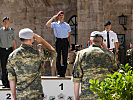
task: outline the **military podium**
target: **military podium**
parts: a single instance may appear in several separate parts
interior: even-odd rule
[[[41,77],[42,79],[42,83],[44,95],[44,100],[74,100],[74,93],[73,82],[71,81],[71,77],[69,76],[64,77],[66,78],[60,78],[52,76],[43,76]],[[13,100],[13,97],[12,97],[10,89],[6,88],[3,89],[1,86],[0,91],[0,100]]]

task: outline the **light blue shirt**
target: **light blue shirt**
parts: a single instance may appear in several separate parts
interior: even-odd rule
[[[56,22],[51,23],[51,28],[53,28],[55,37],[58,38],[68,38],[69,36],[68,32],[71,32],[71,29],[69,24],[65,22],[61,23],[60,21]]]

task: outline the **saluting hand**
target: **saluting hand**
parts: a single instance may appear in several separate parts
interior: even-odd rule
[[[51,23],[57,16],[58,18],[58,15],[54,15],[46,24],[47,27],[51,27]]]
[[[59,16],[57,15],[55,15],[52,17],[54,19]]]
[[[34,33],[35,42],[36,40],[38,43],[42,43],[43,39],[42,37]]]
[[[43,44],[45,48],[49,50],[50,51],[55,51],[55,49],[46,41],[40,36],[34,33],[35,42],[36,41],[39,43]]]

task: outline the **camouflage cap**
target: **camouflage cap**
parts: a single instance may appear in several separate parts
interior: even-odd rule
[[[32,39],[34,35],[33,31],[32,30],[28,28],[23,28],[25,29],[21,29],[19,32],[19,38],[28,39]]]

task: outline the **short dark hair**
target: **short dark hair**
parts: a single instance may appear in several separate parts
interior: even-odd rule
[[[101,37],[90,37],[90,40],[93,42],[91,43],[100,44],[103,42],[103,38]]]
[[[95,34],[92,36],[89,37],[101,37],[103,40],[103,36],[99,34]]]
[[[62,14],[64,14],[64,12],[59,13]]]
[[[27,39],[21,38],[19,39],[23,42],[28,40]]]

